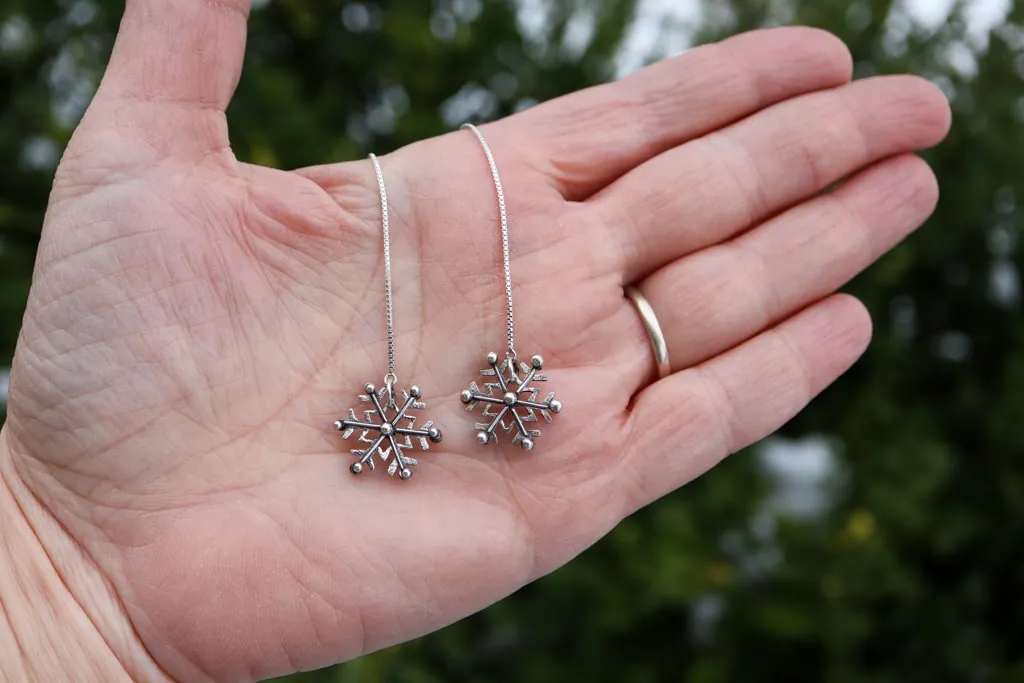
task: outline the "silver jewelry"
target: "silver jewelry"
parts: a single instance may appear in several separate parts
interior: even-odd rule
[[[668,352],[667,342],[653,308],[647,299],[642,295],[638,289],[628,285],[625,289],[625,295],[635,306],[641,318],[652,346],[657,367],[658,380],[662,379],[671,374],[671,367]]]
[[[371,383],[364,385],[365,394],[358,397],[360,401],[372,404],[372,408],[364,410],[364,420],[358,420],[354,409],[349,409],[349,418],[335,421],[335,427],[346,440],[357,430],[362,430],[358,441],[367,444],[365,448],[351,450],[359,459],[350,466],[350,471],[358,476],[367,466],[371,471],[375,469],[374,458],[375,453],[384,463],[390,461],[387,474],[409,480],[418,461],[403,452],[414,447],[414,439],[424,451],[429,450],[429,442],[438,443],[442,440],[442,432],[429,420],[419,429],[413,428],[416,418],[410,411],[425,409],[425,403],[420,401],[421,389],[415,385],[402,392],[401,407],[397,401],[395,388],[398,383],[395,367],[389,216],[387,197],[382,171],[377,156],[370,154],[377,180],[381,204],[385,275],[385,294],[388,370],[379,389]]]
[[[494,351],[487,355],[488,367],[479,372],[485,378],[483,390],[474,381],[459,397],[470,412],[481,402],[485,407],[481,415],[488,420],[476,423],[478,443],[482,445],[499,442],[496,431],[499,427],[506,433],[516,432],[512,443],[527,451],[535,447],[534,439],[541,435],[540,430],[529,428],[529,423],[538,422],[538,414],[549,424],[552,419],[551,414],[560,412],[563,406],[552,391],[543,401],[537,401],[540,390],[535,384],[547,381],[547,377],[539,372],[543,369],[543,358],[538,355],[532,356],[530,364],[518,362],[514,342],[514,323],[508,221],[503,189],[496,163],[489,145],[477,127],[468,123],[461,126],[472,132],[480,143],[488,162],[497,194],[501,229],[507,321],[507,348],[503,359]]]

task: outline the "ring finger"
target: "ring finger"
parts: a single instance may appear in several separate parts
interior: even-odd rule
[[[638,287],[655,310],[667,342],[672,371],[690,367],[739,344],[812,303],[832,293],[917,228],[932,213],[939,194],[935,178],[929,167],[915,155],[901,155],[872,166],[831,192],[801,204],[737,238],[677,260],[646,278]],[[637,315],[636,344],[648,343]]]

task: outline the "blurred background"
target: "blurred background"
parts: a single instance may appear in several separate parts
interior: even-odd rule
[[[635,515],[576,561],[493,607],[431,636],[331,669],[281,679],[290,683],[341,682],[437,683],[586,681],[702,683],[756,681],[880,683],[1024,681],[1024,318],[1021,314],[1022,221],[1017,199],[1024,200],[1024,0],[520,0],[255,0],[245,73],[229,115],[234,148],[242,160],[285,168],[356,158],[449,130],[464,121],[497,118],[549,98],[628,73],[653,60],[728,34],[761,26],[798,23],[824,27],[844,38],[855,55],[857,76],[910,71],[934,80],[951,98],[956,120],[948,142],[927,154],[941,181],[942,199],[934,219],[847,288],[869,304],[877,332],[865,358],[779,434],[728,460],[711,474]],[[114,38],[123,0],[0,0],[0,408],[52,177],[69,136],[92,95]]]

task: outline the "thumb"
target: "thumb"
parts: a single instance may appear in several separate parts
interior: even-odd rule
[[[109,64],[94,100],[94,107],[102,110],[117,109],[116,123],[138,129],[153,146],[162,151],[172,144],[180,153],[182,142],[187,147],[219,147],[227,144],[226,125],[210,126],[211,118],[220,124],[240,77],[245,48],[247,23],[251,0],[127,0],[125,11]]]

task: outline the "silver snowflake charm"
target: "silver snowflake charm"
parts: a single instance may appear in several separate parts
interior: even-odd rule
[[[425,408],[425,403],[418,401],[422,391],[416,386],[412,386],[408,392],[403,392],[404,402],[400,409],[395,402],[392,388],[386,386],[378,390],[372,383],[364,386],[366,394],[358,397],[363,402],[372,403],[374,408],[364,411],[364,421],[357,420],[355,410],[349,409],[349,418],[337,421],[335,427],[346,440],[357,430],[362,430],[359,441],[369,445],[365,448],[351,450],[360,459],[350,466],[351,473],[359,475],[366,467],[374,471],[374,453],[384,462],[391,460],[387,471],[390,476],[398,475],[403,480],[409,480],[413,474],[412,468],[418,464],[414,458],[404,455],[404,451],[414,447],[413,439],[417,440],[424,451],[429,450],[429,442],[438,443],[442,441],[442,432],[429,421],[420,429],[413,428],[416,417],[407,413]]]
[[[497,443],[498,438],[495,432],[498,426],[507,433],[517,431],[512,443],[529,452],[534,446],[534,439],[540,436],[540,430],[527,428],[528,423],[538,422],[538,412],[547,424],[552,420],[551,414],[561,412],[562,405],[551,392],[544,401],[537,401],[539,390],[534,383],[547,381],[547,376],[538,373],[543,367],[543,358],[538,355],[533,356],[530,365],[523,363],[516,364],[514,358],[507,358],[499,363],[499,356],[493,352],[486,357],[490,368],[482,370],[480,374],[494,380],[485,382],[483,392],[475,382],[459,396],[470,412],[481,402],[486,406],[482,414],[489,422],[475,423],[478,430],[477,439],[479,444]]]

